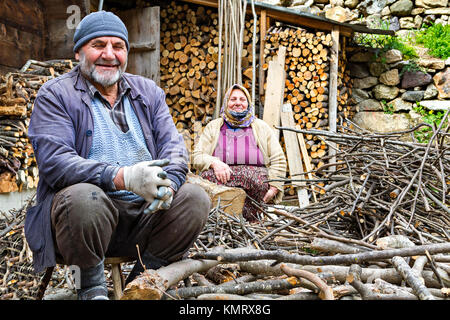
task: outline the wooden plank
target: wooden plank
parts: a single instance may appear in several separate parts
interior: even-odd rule
[[[310,160],[304,137],[302,133],[298,132],[297,135],[299,143],[303,161],[304,162],[306,171],[308,172],[313,170]],[[312,194],[314,199],[314,202],[317,202],[316,194],[315,194],[314,190],[312,190]],[[311,181],[313,179],[312,172],[308,173],[308,177]],[[296,125],[296,129],[300,129],[300,125]]]
[[[292,131],[284,130],[283,134],[286,147],[286,151],[289,169],[290,174],[292,179],[304,179],[303,163],[302,158],[300,151],[298,139],[296,133]],[[292,110],[292,107],[290,103],[286,103],[288,104],[283,104],[280,115],[281,117],[281,122],[283,127],[288,127],[295,128],[295,122]],[[305,187],[305,182],[293,182],[292,184],[296,186],[300,209],[306,206],[309,204],[309,200],[307,191]]]
[[[280,109],[283,102],[285,81],[286,74],[285,73],[285,61],[286,47],[280,46],[278,51],[278,55],[273,59],[275,60],[269,62],[267,81],[267,86],[265,96],[263,120],[273,128],[277,137],[279,138],[279,131],[273,127],[275,126],[279,126],[280,122]]]
[[[156,46],[154,42],[148,42],[146,43],[130,43],[130,51],[137,52],[149,51],[157,49],[156,48]]]
[[[135,9],[119,12],[118,14],[124,22],[127,27],[129,36],[129,42],[134,44],[129,53],[128,60],[127,72],[144,76],[153,80],[159,85],[160,81],[160,45],[160,14],[159,7],[148,7],[141,9]],[[154,46],[150,45],[155,43],[154,50],[146,50]]]
[[[260,58],[259,59],[260,63],[259,70],[259,94],[261,98],[264,94],[265,73],[262,66],[265,62],[264,55],[265,41],[266,43],[265,38],[267,31],[268,26],[267,21],[266,11],[262,10],[260,14],[260,39],[259,54]]]
[[[329,130],[332,132],[336,132],[337,108],[337,95],[338,73],[339,42],[339,28],[334,27],[331,34],[333,43],[331,48],[330,57],[330,68],[329,109]],[[335,143],[330,143],[329,154],[331,156],[330,163],[336,162],[336,149],[335,151],[336,145]],[[331,167],[331,170],[335,170],[335,167]]]

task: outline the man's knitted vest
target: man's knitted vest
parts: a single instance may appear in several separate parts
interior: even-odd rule
[[[127,97],[123,96],[124,104],[125,114],[129,129],[127,132],[122,132],[112,120],[109,114],[97,96],[92,101],[92,111],[94,123],[92,145],[87,158],[114,165],[121,166],[129,166],[141,161],[148,161],[153,159],[147,148],[141,126],[137,117]],[[121,200],[132,201],[143,201],[143,198],[131,192],[124,190],[112,192],[107,193],[110,197]]]

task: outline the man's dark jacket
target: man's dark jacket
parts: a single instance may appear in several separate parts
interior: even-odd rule
[[[55,256],[50,214],[52,202],[55,193],[64,188],[79,183],[90,183],[98,186],[105,191],[114,191],[112,180],[114,173],[118,171],[116,165],[86,159],[92,144],[94,131],[90,97],[85,82],[80,74],[79,67],[75,67],[72,71],[45,83],[39,91],[35,101],[28,132],[34,151],[39,171],[39,181],[37,189],[36,205],[27,210],[25,222],[25,236],[32,252],[35,272],[40,272],[47,267],[55,265]],[[170,158],[170,164],[164,167],[175,191],[185,182],[187,170],[187,153],[183,139],[176,129],[166,103],[164,91],[151,80],[143,77],[125,73],[122,77],[122,81],[127,81],[131,89],[128,96],[141,125],[148,149],[154,159]]]

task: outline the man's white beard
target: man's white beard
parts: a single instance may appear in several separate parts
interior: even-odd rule
[[[113,71],[105,71],[101,72],[97,71],[95,63],[92,64],[86,61],[86,58],[84,53],[80,51],[79,54],[79,63],[81,71],[83,74],[94,82],[97,83],[106,88],[111,86],[118,82],[121,76],[125,70],[127,66],[127,60],[122,67],[119,61],[114,61],[113,64],[119,64],[118,70]]]

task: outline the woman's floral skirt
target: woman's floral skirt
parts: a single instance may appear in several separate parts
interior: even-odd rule
[[[263,181],[268,180],[268,171],[266,167],[262,166],[236,165],[229,165],[232,172],[230,179],[225,185],[231,187],[238,187],[243,189],[247,194],[243,209],[243,217],[249,221],[254,221],[258,219],[258,207],[254,205],[250,197],[257,202],[262,202],[264,195],[266,194],[270,187],[268,183]],[[222,183],[218,181],[212,168],[208,170],[203,172],[199,175],[203,178],[220,185]]]

